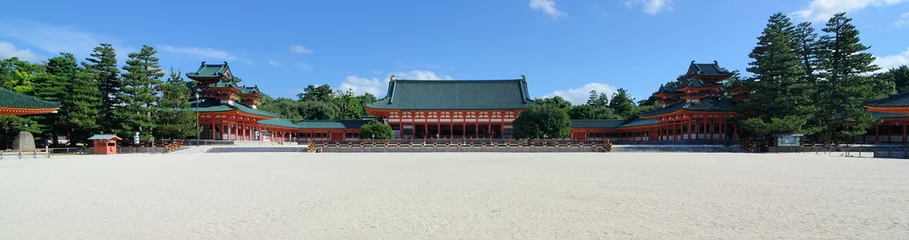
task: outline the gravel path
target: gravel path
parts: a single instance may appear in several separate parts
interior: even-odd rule
[[[909,239],[909,160],[863,159],[798,154],[780,155],[654,153],[560,154],[429,153],[425,154],[230,154],[142,155],[55,157],[49,160],[0,160],[0,239],[821,239]]]

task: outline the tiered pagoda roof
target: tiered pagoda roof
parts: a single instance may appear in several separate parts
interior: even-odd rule
[[[716,61],[712,63],[698,63],[692,61],[686,73],[678,78],[676,86],[672,87],[663,84],[653,95],[660,98],[660,102],[664,107],[660,109],[646,113],[643,113],[639,116],[646,117],[652,117],[681,110],[696,111],[725,111],[730,107],[731,103],[728,99],[720,100],[723,92],[727,90],[723,88],[723,81],[732,77],[733,73],[725,69],[720,67]],[[742,82],[736,81],[739,83],[732,83],[741,86]]]
[[[261,95],[257,86],[248,87],[238,84],[243,80],[233,75],[227,62],[213,64],[202,62],[199,68],[196,72],[186,73],[187,77],[197,82],[198,90],[201,91],[201,99],[192,102],[191,107],[193,111],[206,112],[225,112],[236,111],[261,118],[270,119],[279,117],[279,114],[269,112],[255,109]],[[243,102],[234,102],[241,97],[243,97]]]
[[[514,110],[523,109],[529,104],[537,104],[529,98],[526,80],[522,79],[504,80],[396,80],[392,77],[388,89],[387,96],[376,102],[366,105],[368,109],[391,110]]]

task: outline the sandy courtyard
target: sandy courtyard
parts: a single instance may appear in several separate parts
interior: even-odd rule
[[[616,153],[608,154],[454,154],[316,154],[290,153],[286,154],[215,154],[80,156],[33,160],[0,160],[0,239],[781,239],[909,239],[909,160],[861,159],[798,154],[789,155]]]

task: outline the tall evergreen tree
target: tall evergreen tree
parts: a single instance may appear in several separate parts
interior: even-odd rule
[[[137,131],[141,133],[141,140],[146,140],[150,139],[155,126],[153,117],[152,115],[155,109],[155,102],[157,99],[157,86],[162,84],[160,78],[165,76],[158,63],[159,59],[154,56],[157,52],[153,47],[145,45],[138,53],[130,53],[128,56],[127,65],[123,67],[121,91],[117,94],[117,98],[122,104],[115,109],[114,114],[119,125],[116,129],[119,136],[125,138],[132,136],[133,133]]]
[[[802,67],[800,59],[800,48],[802,44],[812,45],[811,41],[810,25],[806,26],[794,27],[790,18],[781,13],[776,13],[769,18],[767,25],[758,38],[758,44],[748,56],[754,60],[749,65],[747,71],[753,73],[756,80],[748,84],[752,89],[748,99],[738,105],[743,120],[739,122],[744,128],[763,137],[776,133],[796,133],[811,134],[819,130],[814,128],[803,128],[808,119],[812,117],[810,110],[815,107],[810,94],[812,86],[803,77],[806,70]],[[772,131],[765,131],[767,125],[772,123],[776,126],[797,126],[790,128],[777,128]],[[815,54],[809,45],[803,54],[810,56]],[[813,60],[809,60],[809,64],[813,65]],[[800,33],[806,36],[797,37]]]
[[[625,89],[620,88],[613,95],[609,102],[609,107],[613,110],[615,114],[619,116],[623,119],[630,117],[634,112],[634,104],[633,100],[630,95],[628,95]]]
[[[94,48],[90,56],[84,60],[88,61],[83,63],[84,67],[96,75],[99,89],[102,101],[102,105],[100,109],[100,114],[101,118],[98,121],[101,127],[99,130],[108,133],[112,132],[116,127],[115,117],[112,110],[119,104],[117,97],[121,85],[120,78],[120,71],[117,65],[116,53],[111,44],[105,43],[101,43],[99,46]]]
[[[819,63],[821,75],[826,81],[825,92],[822,102],[823,118],[829,127],[823,132],[825,138],[837,138],[862,134],[880,120],[872,118],[870,114],[864,110],[862,103],[867,100],[882,97],[886,94],[881,92],[885,86],[869,75],[879,69],[873,62],[875,58],[871,54],[866,52],[870,47],[863,45],[859,37],[859,32],[851,22],[851,18],[846,17],[844,13],[838,13],[831,18],[822,30],[825,34],[819,41],[819,45],[822,49],[819,55]]]
[[[891,69],[884,73],[879,76],[884,81],[893,83],[893,84],[898,92],[904,92],[909,91],[909,66],[904,65],[899,67]]]
[[[197,113],[190,110],[191,101],[193,97],[192,92],[186,81],[182,77],[181,71],[170,68],[168,75],[168,80],[162,85],[160,85],[161,93],[161,98],[158,100],[157,105],[160,114],[155,114],[155,135],[163,138],[176,139],[182,139],[188,137],[196,138],[197,125],[196,127]]]
[[[69,92],[62,102],[60,111],[61,119],[71,143],[87,143],[87,138],[91,136],[100,126],[98,121],[101,117],[100,112],[102,105],[101,93],[98,87],[97,76],[94,72],[84,68],[79,68],[74,76],[68,80]]]
[[[60,53],[60,56],[48,59],[44,73],[37,74],[34,79],[35,89],[35,95],[39,98],[43,100],[59,102],[63,105],[69,94],[71,79],[76,78],[76,75],[79,70],[79,66],[74,56],[69,53]],[[61,107],[61,111],[57,114],[44,115],[32,117],[40,123],[43,131],[51,136],[55,144],[59,143],[57,136],[66,135],[68,128],[63,120],[68,112]]]

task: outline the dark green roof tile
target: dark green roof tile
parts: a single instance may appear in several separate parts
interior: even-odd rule
[[[191,102],[190,111],[209,112],[226,112],[228,111],[239,110],[246,113],[255,115],[259,116],[275,118],[280,117],[280,114],[265,111],[251,108],[240,103],[235,102],[232,106],[225,104],[220,103],[219,99],[209,98],[204,98],[200,101],[195,101]]]
[[[877,107],[909,107],[909,91],[900,93],[892,95],[885,98],[867,101],[863,104],[866,106]]]
[[[371,120],[315,120],[311,121],[302,121],[297,123],[296,126],[303,129],[351,129],[353,128],[358,129],[369,122]]]
[[[529,104],[533,104],[528,95],[526,81],[518,79],[516,80],[395,80],[390,82],[387,96],[380,101],[366,105],[367,107],[377,109],[426,110],[506,110],[522,109]]]
[[[294,123],[287,119],[272,119],[270,120],[262,120],[258,121],[259,124],[264,125],[280,127],[293,128],[297,128],[297,127]]]
[[[674,112],[682,109],[686,110],[695,111],[721,111],[728,110],[732,109],[732,102],[727,98],[720,100],[715,97],[708,97],[702,99],[700,103],[689,103],[684,101],[659,109],[653,111],[639,114],[642,116],[651,116]]]
[[[658,124],[661,122],[659,120],[651,119],[637,119],[622,125],[621,128],[630,127],[640,126]]]
[[[909,118],[909,114],[892,113],[876,112],[871,112],[872,117],[875,118]]]
[[[6,89],[0,88],[0,107],[17,108],[29,108],[38,109],[57,108],[61,107],[59,103],[55,102],[40,100],[35,97],[19,93]]]
[[[624,122],[624,120],[571,120],[571,127],[574,128],[616,128],[621,126]]]
[[[697,75],[702,76],[732,76],[732,73],[729,71],[718,66],[718,62],[714,61],[714,63],[695,63],[693,60],[690,67],[692,72]]]
[[[208,64],[203,61],[199,69],[195,72],[185,74],[190,78],[197,77],[219,77],[225,75],[229,68],[227,62],[220,64]]]
[[[107,140],[117,136],[114,134],[97,134],[92,136],[87,140]]]

